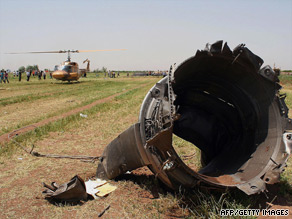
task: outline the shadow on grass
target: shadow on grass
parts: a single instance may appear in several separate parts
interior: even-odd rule
[[[69,201],[63,201],[57,200],[53,198],[45,198],[49,203],[58,207],[76,206],[80,206],[84,205],[87,201],[94,200],[94,199],[90,194],[89,196],[88,194],[86,202],[85,200]]]
[[[124,174],[119,176],[114,180],[119,181],[130,181],[138,185],[143,189],[148,190],[152,195],[154,200],[155,199],[160,197],[160,195],[166,195],[168,191],[169,192],[174,192],[168,188],[159,180],[153,175],[141,174],[142,175],[132,174]]]
[[[125,174],[115,179],[118,181],[131,181],[151,193],[153,197],[152,199],[157,199],[162,197],[166,197],[167,194],[170,194],[172,201],[175,200],[181,209],[187,209],[189,213],[189,216],[208,218],[212,217],[215,218],[220,218],[220,210],[223,209],[261,209],[260,210],[269,208],[273,205],[286,207],[292,206],[292,188],[288,181],[281,181],[280,183],[272,185],[267,185],[267,192],[248,196],[243,192],[236,188],[221,190],[199,187],[192,189],[181,188],[177,191],[174,191],[168,188],[153,175],[141,174]]]

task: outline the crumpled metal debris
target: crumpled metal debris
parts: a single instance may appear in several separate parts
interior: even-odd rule
[[[65,183],[59,186],[57,183],[53,182],[52,181],[51,185],[47,185],[46,183],[43,183],[43,186],[47,188],[43,193],[45,196],[47,198],[54,201],[69,201],[67,202],[74,201],[79,201],[81,200],[86,201],[88,197],[87,193],[86,192],[86,187],[84,182],[83,179],[76,175],[67,183]]]
[[[95,199],[106,196],[110,193],[114,191],[117,187],[108,183],[107,181],[98,178],[94,180],[89,180],[85,182],[82,178],[76,175],[70,181],[59,186],[56,182],[52,182],[50,186],[45,183],[43,185],[46,189],[43,193],[45,197],[53,201],[60,202],[86,201],[93,197]],[[91,197],[89,198],[89,196],[93,196]]]

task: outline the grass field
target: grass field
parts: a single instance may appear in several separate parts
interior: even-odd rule
[[[219,214],[220,208],[266,208],[268,202],[280,207],[292,206],[292,162],[290,158],[287,170],[282,174],[280,183],[275,186],[268,186],[270,193],[248,196],[238,190],[230,191],[208,191],[201,188],[191,191],[180,191],[175,193],[164,187],[146,167],[138,169],[111,182],[119,188],[106,198],[72,206],[68,204],[56,206],[51,204],[44,199],[41,193],[43,191],[42,182],[49,183],[55,181],[60,184],[68,181],[77,174],[86,180],[95,176],[97,164],[66,159],[53,159],[33,157],[22,150],[11,141],[2,143],[0,150],[0,218],[95,218],[106,206],[111,205],[110,209],[104,214],[103,218],[220,218]],[[87,115],[86,119],[80,116],[80,112],[72,114],[45,124],[29,132],[14,138],[22,145],[30,149],[33,144],[37,152],[58,154],[99,156],[107,144],[119,134],[137,121],[141,104],[147,92],[160,78],[150,77],[128,78],[124,76],[113,79],[98,77],[94,74],[89,74],[89,78],[82,78],[80,82],[68,84],[49,79],[40,81],[35,78],[28,82],[11,78],[9,84],[0,84],[0,136],[19,128],[44,121],[70,112],[100,100],[99,103],[81,111],[81,113]],[[292,76],[280,76],[281,82],[284,87],[282,92],[287,93],[287,100],[288,108],[292,108]],[[184,156],[194,153],[193,147],[176,137],[174,143],[179,154]],[[196,157],[184,161],[194,169],[199,169],[199,150]],[[288,116],[292,117],[291,111]]]

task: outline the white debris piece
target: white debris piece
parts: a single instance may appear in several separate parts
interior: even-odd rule
[[[107,181],[103,180],[97,178],[96,180],[87,180],[89,181],[85,182],[86,188],[86,192],[91,195],[96,199],[98,198],[95,194],[99,192],[100,191],[96,188],[99,187],[107,183]]]
[[[89,117],[85,114],[80,113],[80,116],[84,118],[85,118]]]

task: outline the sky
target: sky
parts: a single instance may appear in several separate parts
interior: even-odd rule
[[[124,51],[116,51],[96,52],[72,54],[72,60],[78,62],[81,68],[86,68],[82,61],[88,58],[91,62],[91,70],[104,67],[111,70],[167,70],[172,63],[179,64],[195,54],[198,49],[204,49],[206,44],[222,40],[226,41],[232,49],[243,42],[253,52],[264,60],[264,64],[279,67],[283,70],[292,68],[292,0],[174,0],[81,0],[0,0],[0,68],[15,70],[22,66],[39,64],[40,69],[52,69],[67,58],[67,54],[21,54],[13,55],[4,53],[67,50],[128,49]]]

